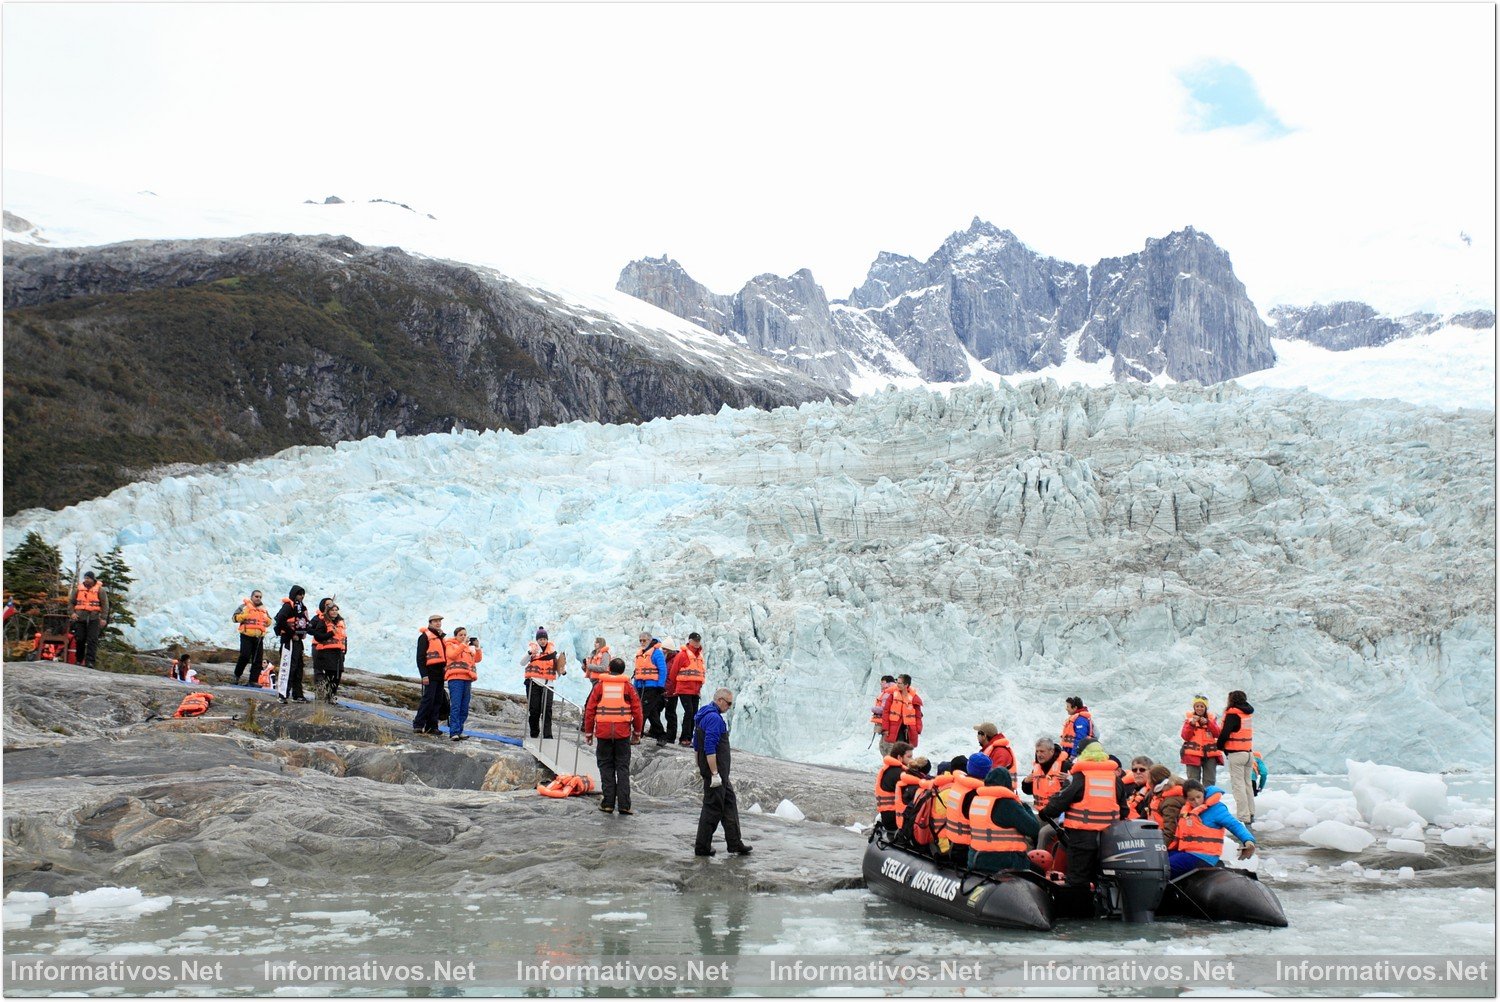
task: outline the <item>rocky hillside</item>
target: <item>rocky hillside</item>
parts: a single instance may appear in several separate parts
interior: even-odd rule
[[[1038,255],[1011,233],[976,218],[967,230],[955,233],[926,261],[882,252],[848,300],[829,302],[810,272],[757,276],[731,297],[712,293],[668,258],[638,260],[625,267],[616,288],[686,319],[743,339],[745,344],[833,386],[848,387],[868,377],[913,375],[925,381],[950,382],[971,378],[974,362],[1001,375],[1035,371],[1076,358],[1086,362],[1108,361],[1116,378],[1220,381],[1275,364],[1268,331],[1234,272],[1228,255],[1207,236],[1190,228],[1147,242],[1142,252],[1103,260],[1091,268]]]
[[[412,256],[398,249],[365,247],[345,237],[260,236],[232,239],[138,242],[83,249],[46,249],[7,243],[5,267],[5,514],[35,506],[55,508],[108,492],[168,464],[242,460],[301,444],[329,444],[383,433],[418,434],[462,427],[524,429],[576,420],[628,422],[735,407],[770,407],[841,395],[722,338],[660,329],[594,311],[480,268]]]
[[[1376,347],[1398,339],[1432,333],[1446,326],[1458,326],[1477,330],[1495,327],[1495,316],[1492,311],[1478,310],[1446,316],[1420,312],[1398,317],[1379,314],[1373,307],[1361,302],[1341,301],[1326,305],[1316,304],[1307,307],[1277,306],[1270,311],[1274,337],[1305,341],[1330,350],[1340,351],[1363,347]]]

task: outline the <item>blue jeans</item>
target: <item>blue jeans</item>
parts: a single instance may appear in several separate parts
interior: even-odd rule
[[[1168,857],[1170,869],[1170,877],[1174,879],[1196,868],[1212,867],[1217,865],[1195,854],[1181,851],[1171,851]]]
[[[448,681],[450,699],[449,736],[462,734],[469,711],[472,682],[468,680],[453,679]]]

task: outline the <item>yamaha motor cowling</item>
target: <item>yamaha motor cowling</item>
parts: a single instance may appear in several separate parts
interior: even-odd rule
[[[1155,822],[1142,820],[1124,820],[1112,824],[1099,835],[1100,907],[1105,915],[1133,923],[1152,922],[1169,880],[1170,872],[1167,854],[1159,827]]]

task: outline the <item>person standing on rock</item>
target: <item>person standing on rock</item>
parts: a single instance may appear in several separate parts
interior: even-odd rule
[[[283,649],[283,662],[288,664],[288,681],[283,684],[278,679],[278,684],[284,687],[294,702],[311,702],[305,697],[303,689],[304,656],[303,641],[309,628],[309,622],[303,599],[307,591],[300,586],[292,586],[275,618],[274,629]],[[289,697],[283,694],[281,701],[286,704]],[[290,651],[290,662],[285,656]]]
[[[444,647],[447,661],[444,676],[448,688],[450,700],[449,729],[450,739],[455,742],[467,739],[464,730],[469,712],[473,684],[477,679],[477,672],[474,666],[482,660],[482,651],[477,638],[469,638],[465,627],[455,629],[452,639],[445,640]]]
[[[659,641],[648,632],[642,632],[639,637],[640,648],[635,657],[633,683],[640,697],[648,726],[647,735],[661,745],[666,744],[666,734],[661,717],[663,707],[667,670],[666,658]]]
[[[1228,704],[1223,714],[1221,728],[1217,743],[1217,748],[1226,754],[1237,821],[1248,824],[1254,820],[1254,797],[1251,778],[1251,754],[1253,747],[1253,730],[1252,719],[1255,709],[1248,703],[1246,692],[1235,689],[1228,694]]]
[[[340,612],[338,605],[331,599],[325,599],[320,604],[320,612],[311,620],[310,628],[313,638],[313,662],[315,686],[321,699],[329,703],[336,702],[347,650],[347,634],[346,623]]]
[[[624,676],[625,662],[620,657],[609,660],[606,675],[594,686],[585,705],[583,727],[586,744],[596,744],[596,762],[601,776],[602,812],[611,813],[618,807],[620,815],[631,815],[630,769],[631,746],[639,743],[644,724],[643,708],[633,684]]]
[[[728,726],[723,716],[734,704],[734,694],[727,687],[716,690],[713,701],[698,710],[693,722],[694,734],[693,743],[703,784],[703,802],[696,835],[694,850],[696,856],[705,857],[717,854],[712,844],[715,832],[722,823],[729,853],[741,855],[751,853],[752,847],[743,841],[735,794],[729,775],[731,762]]]
[[[240,647],[233,674],[233,684],[240,685],[242,675],[249,669],[245,685],[255,686],[258,672],[257,667],[264,658],[264,637],[271,627],[271,615],[264,605],[261,589],[256,589],[251,594],[232,615],[232,621],[237,625]]]
[[[896,683],[885,703],[884,722],[884,739],[888,743],[906,742],[914,748],[918,746],[920,734],[923,727],[923,700],[912,686],[912,680],[909,674],[898,675]]]
[[[609,664],[611,660],[611,652],[604,637],[596,637],[594,643],[594,649],[586,659],[584,665],[584,675],[591,684],[596,683],[609,674]]]
[[[881,689],[873,705],[870,721],[874,735],[878,736],[881,756],[891,754],[892,742],[884,741],[884,721],[891,694],[895,687],[896,680],[894,676],[884,675],[881,679]]]
[[[422,694],[412,727],[415,733],[431,735],[439,734],[439,722],[449,711],[443,689],[447,663],[444,634],[442,628],[443,615],[429,615],[428,626],[419,632],[416,653],[416,667],[422,686]]]
[[[523,684],[527,693],[529,734],[533,739],[539,736],[543,739],[552,739],[553,685],[558,676],[558,652],[550,640],[545,628],[539,626],[523,660],[525,671]]]
[[[706,669],[700,633],[689,633],[688,641],[677,653],[669,665],[667,685],[667,737],[669,741],[676,737],[677,706],[682,708],[682,725],[680,746],[692,747],[693,720],[699,708],[701,690],[706,678]]]
[[[84,573],[82,581],[71,588],[68,603],[71,622],[70,627],[75,647],[77,663],[93,669],[96,665],[97,649],[100,637],[109,620],[110,609],[108,596],[92,570]]]

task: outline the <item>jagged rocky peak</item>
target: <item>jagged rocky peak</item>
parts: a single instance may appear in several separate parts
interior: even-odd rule
[[[1340,301],[1329,304],[1315,303],[1309,306],[1279,305],[1270,311],[1274,335],[1280,338],[1306,341],[1329,350],[1338,351],[1383,345],[1399,339],[1432,333],[1450,325],[1478,329],[1493,327],[1495,323],[1493,311],[1476,310],[1446,316],[1424,312],[1417,312],[1401,316],[1384,315],[1368,304],[1356,301]]]
[[[734,297],[716,294],[690,276],[679,262],[664,254],[658,258],[646,257],[629,263],[623,268],[617,284],[617,289],[716,333],[733,334]]]

